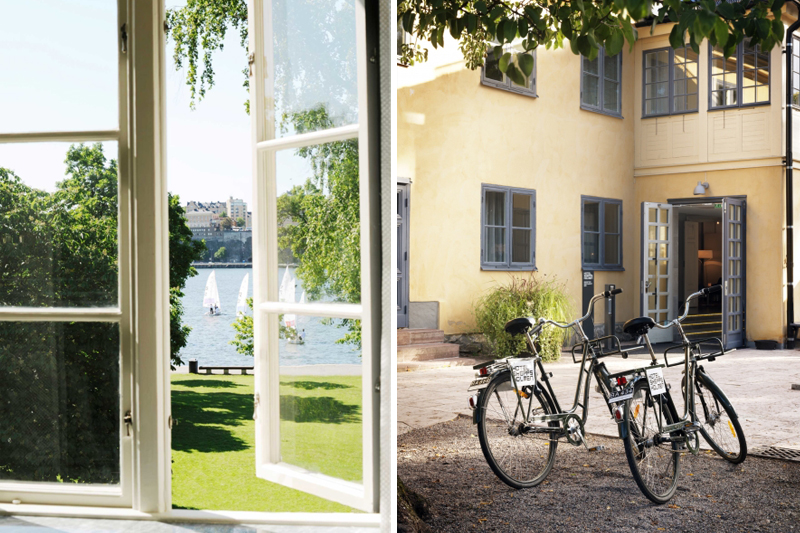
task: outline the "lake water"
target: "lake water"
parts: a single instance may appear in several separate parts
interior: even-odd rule
[[[239,289],[245,274],[249,274],[248,298],[253,296],[253,277],[251,268],[233,269],[213,269],[203,268],[198,270],[198,275],[188,280],[184,292],[183,304],[184,308],[183,322],[192,328],[187,345],[181,352],[181,356],[188,365],[188,359],[197,359],[200,366],[253,366],[253,357],[239,354],[230,342],[236,336],[232,324],[236,319],[236,306]],[[321,318],[297,315],[297,331],[305,330],[305,343],[301,345],[288,344],[286,340],[280,340],[280,365],[285,366],[324,364],[361,364],[360,350],[349,344],[336,344],[336,340],[342,338],[348,330],[326,322]],[[211,271],[215,271],[221,304],[221,315],[210,316],[202,304],[205,286]],[[300,299],[303,290],[298,279],[296,301]],[[279,268],[279,279],[283,277],[285,268]]]

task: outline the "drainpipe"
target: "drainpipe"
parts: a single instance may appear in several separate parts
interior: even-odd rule
[[[793,347],[795,335],[794,316],[794,286],[793,275],[794,261],[793,238],[793,164],[792,141],[792,105],[793,101],[792,86],[792,66],[793,34],[800,26],[800,4],[796,0],[792,1],[798,9],[798,19],[788,27],[786,34],[786,45],[785,49],[786,59],[786,155],[785,163],[786,183],[786,234],[787,242],[786,246],[787,254],[787,344],[791,343],[788,347]]]

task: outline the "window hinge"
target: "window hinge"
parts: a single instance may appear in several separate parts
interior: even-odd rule
[[[256,53],[252,52],[248,54],[249,78],[253,76],[253,65],[255,61],[255,54]]]
[[[171,415],[169,416],[168,417],[168,425],[169,429],[172,429],[173,427],[173,419]]]
[[[376,381],[375,388],[375,392],[377,392],[379,393],[381,389],[381,383],[380,376]]]
[[[254,397],[254,407],[253,420],[257,420],[257,413],[260,400],[260,396],[257,392]]]
[[[126,436],[130,437],[131,435],[132,417],[132,412],[131,410],[127,410],[123,418],[123,422],[125,423],[126,427]]]
[[[120,30],[121,44],[121,51],[123,54],[127,53],[127,24],[125,23],[121,26]]]

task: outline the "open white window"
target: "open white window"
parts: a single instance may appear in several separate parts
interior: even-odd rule
[[[132,333],[131,206],[128,137],[126,21],[128,2],[23,2],[0,0],[0,70],[4,80],[0,87],[0,362],[0,503],[53,504],[131,507],[133,499],[133,432],[131,427],[133,338]]]
[[[369,45],[364,0],[249,0],[250,93],[254,182],[253,235],[256,452],[257,476],[368,512],[377,512],[378,403],[376,346],[379,310],[373,293],[379,285],[375,241],[379,228],[376,205],[377,186],[375,129],[368,118],[368,62],[376,43]],[[316,364],[299,367],[292,364],[296,347],[313,348]],[[349,349],[353,364],[326,364],[330,352]],[[338,328],[340,342],[314,345],[325,328]],[[325,395],[325,388],[345,388],[351,398],[347,403]]]

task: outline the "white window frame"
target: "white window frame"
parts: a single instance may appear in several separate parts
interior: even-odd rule
[[[369,111],[378,102],[370,102],[367,81],[367,26],[364,0],[355,0],[359,123],[275,139],[275,117],[272,109],[267,109],[266,103],[274,101],[272,83],[250,81],[250,91],[253,156],[253,237],[256,448],[256,470],[259,477],[372,513],[378,511],[378,428],[379,397],[376,387],[379,371],[380,308],[373,304],[375,289],[380,287],[380,268],[375,256],[380,253],[371,221],[376,212],[377,188],[369,176],[375,176],[372,152],[377,151],[377,129]],[[278,151],[356,138],[359,144],[361,260],[361,304],[309,303],[305,304],[279,302],[278,254],[268,252],[278,250],[276,155]],[[361,319],[362,328],[362,426],[363,484],[348,482],[281,462],[280,449],[279,334],[279,313],[339,318]],[[273,80],[271,0],[249,0],[250,46],[254,80]]]
[[[128,55],[122,52],[122,38],[118,29],[116,43],[118,54],[118,128],[111,130],[95,130],[53,131],[0,134],[0,144],[66,142],[70,143],[112,141],[117,142],[118,152],[115,156],[118,162],[118,306],[101,308],[85,307],[0,307],[0,322],[97,322],[118,324],[120,339],[120,401],[119,405],[120,485],[58,483],[15,481],[0,481],[0,503],[18,500],[30,504],[97,505],[128,507],[132,506],[134,486],[133,451],[134,438],[128,435],[123,420],[124,413],[133,409],[133,391],[130,377],[133,373],[134,338],[131,334],[133,322],[132,277],[133,279],[131,229],[132,225],[131,178],[128,144]],[[117,0],[117,29],[128,21],[128,0]]]

